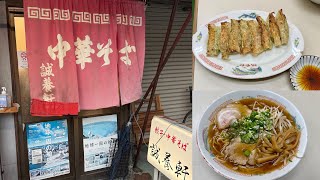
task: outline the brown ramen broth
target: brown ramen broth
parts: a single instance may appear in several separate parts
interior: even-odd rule
[[[239,101],[231,103],[224,107],[213,115],[211,121],[208,131],[208,142],[211,151],[215,156],[219,163],[233,171],[248,175],[253,175],[264,174],[275,170],[280,169],[288,163],[290,163],[292,159],[296,154],[297,148],[299,144],[300,133],[292,117],[285,109],[274,102],[265,99],[249,98],[247,99],[243,99]],[[224,114],[220,113],[229,110],[226,114],[230,115],[233,110],[228,106],[237,107],[241,115],[242,115],[238,122],[242,121],[241,118],[249,116],[243,116],[244,108],[249,109],[253,112],[253,107],[260,112],[260,110],[266,107],[272,107],[271,111],[271,117],[276,113],[283,112],[278,114],[284,121],[277,120],[279,121],[269,119],[272,124],[272,128],[274,128],[273,135],[267,135],[260,133],[256,143],[244,143],[239,136],[229,139],[224,137],[223,133],[231,131],[230,129],[232,125],[226,128],[222,129],[219,128],[219,118],[222,118]],[[242,155],[240,151],[246,152],[248,148],[251,155],[246,154]],[[270,158],[271,160],[264,162],[265,158]],[[241,139],[241,142],[237,142],[236,138]],[[285,124],[280,123],[287,123],[288,127],[286,128]],[[246,149],[242,149],[239,147],[246,147]]]

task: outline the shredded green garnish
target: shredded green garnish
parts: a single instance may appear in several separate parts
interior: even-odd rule
[[[271,115],[269,111],[266,111],[258,113],[257,111],[252,111],[252,113],[248,116],[238,120],[231,124],[231,126],[224,135],[225,138],[232,139],[237,137],[240,136],[242,142],[247,144],[251,144],[256,143],[259,137],[259,134],[265,132],[270,132],[272,129],[273,122],[271,118],[270,119]]]

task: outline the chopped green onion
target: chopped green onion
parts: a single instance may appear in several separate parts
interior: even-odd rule
[[[249,157],[251,153],[250,151],[246,149],[247,150],[243,151],[243,154],[247,157]]]
[[[271,117],[271,115],[269,111],[262,112],[252,111],[252,112],[249,116],[239,119],[233,123],[232,123],[230,128],[226,131],[227,136],[226,137],[230,139],[240,136],[241,140],[241,142],[249,144],[256,143],[259,137],[259,134],[265,132],[269,132],[272,130],[273,124]]]

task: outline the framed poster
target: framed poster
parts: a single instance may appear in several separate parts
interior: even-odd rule
[[[84,163],[84,172],[105,168],[111,166],[112,159],[117,149],[117,141],[118,137],[117,132],[117,114],[113,114],[115,115],[110,115],[93,117],[83,118],[83,141]]]
[[[33,180],[45,179],[47,178],[54,177],[70,173],[69,151],[68,136],[68,131],[67,120],[56,120],[54,121],[42,122],[30,124],[26,125],[27,141],[28,152],[29,166],[29,171],[30,179]]]

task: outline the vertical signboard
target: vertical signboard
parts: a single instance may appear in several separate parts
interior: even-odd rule
[[[162,173],[170,179],[175,180],[192,180],[192,133],[190,128],[180,125],[176,122],[170,120],[163,117],[154,116],[152,120],[147,158],[148,162],[156,168]]]

